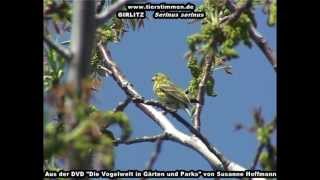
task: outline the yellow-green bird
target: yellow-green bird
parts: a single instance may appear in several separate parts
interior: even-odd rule
[[[154,84],[153,86],[153,90],[159,101],[164,105],[172,109],[173,109],[177,110],[182,108],[187,112],[190,117],[192,117],[192,115],[189,108],[192,108],[192,105],[188,96],[182,89],[178,87],[173,83],[171,81],[168,76],[162,73],[156,73],[152,78],[152,80]]]

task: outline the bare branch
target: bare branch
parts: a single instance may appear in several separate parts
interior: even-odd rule
[[[225,158],[222,154],[222,153],[218,151],[215,147],[211,145],[207,139],[196,129],[192,126],[185,120],[179,115],[176,113],[171,113],[176,119],[186,127],[188,128],[188,130],[201,140],[213,154],[215,154],[222,164],[224,168],[225,169],[229,169],[227,168],[230,163],[230,161]]]
[[[158,138],[156,142],[156,147],[155,151],[152,154],[149,161],[147,162],[146,167],[145,169],[147,170],[151,170],[153,167],[155,163],[158,158],[159,154],[160,154],[163,141],[163,139],[162,138]]]
[[[274,54],[272,49],[268,44],[266,39],[251,25],[249,31],[250,36],[258,46],[265,55],[267,58],[267,59],[272,66],[275,71],[277,71],[277,60]]]
[[[121,102],[116,106],[118,107],[115,107],[113,111],[115,112],[119,112],[124,110],[131,101],[131,99],[130,98],[126,98],[126,100],[122,102]]]
[[[44,36],[44,41],[48,46],[52,48],[59,53],[62,57],[66,59],[66,61],[70,62],[70,61],[72,57],[70,50],[64,47],[53,41],[53,40],[46,36]]]
[[[253,164],[252,164],[250,169],[253,170],[255,169],[259,159],[259,157],[264,147],[263,143],[262,145],[261,143],[258,147],[257,152],[254,159]]]
[[[212,153],[214,153],[222,163],[225,168],[227,167],[230,162],[229,160],[225,159],[223,155],[215,148],[214,148],[204,136],[187,121],[183,118],[174,110],[172,110],[169,108],[156,101],[147,100],[139,99],[134,99],[133,102],[138,102],[150,105],[161,108],[162,109],[166,112],[168,112],[179,122],[185,126],[188,130],[202,141]]]
[[[105,71],[106,75],[105,73],[106,76],[113,74],[112,73],[110,70],[103,66],[99,65],[98,64],[98,68],[99,68]]]
[[[175,109],[173,109],[164,105],[157,101],[153,100],[145,100],[142,98],[136,97],[132,99],[134,101],[132,102],[139,103],[143,103],[145,104],[154,106],[160,108],[165,111],[168,112],[172,113],[176,113],[177,110]]]
[[[249,32],[250,37],[251,37],[258,46],[260,49],[264,54],[269,62],[272,66],[275,71],[276,71],[277,67],[277,60],[272,49],[268,44],[266,40],[256,29],[253,25],[250,25]],[[235,12],[237,9],[237,7],[232,0],[227,0],[226,5],[227,7],[230,11]]]
[[[212,168],[217,169],[223,169],[231,171],[243,171],[246,169],[241,166],[233,162],[224,159],[224,162],[229,162],[223,163],[221,159],[222,154],[216,154],[211,151],[214,149],[214,152],[218,152],[217,150],[206,145],[202,140],[195,136],[189,136],[176,129],[173,125],[167,118],[164,114],[155,109],[153,106],[138,102],[135,102],[135,105],[147,115],[152,120],[161,127],[168,136],[168,138],[183,145],[191,148],[196,151],[206,159],[209,163]],[[102,54],[105,59],[106,65],[108,69],[112,72],[111,76],[116,82],[122,90],[126,93],[129,98],[134,99],[134,98],[139,99],[143,99],[141,95],[137,92],[120,71],[116,65],[111,59],[110,53],[99,43],[98,47]],[[228,165],[224,168],[224,164]]]
[[[131,139],[124,141],[123,141],[119,139],[118,138],[115,142],[115,145],[123,144],[128,145],[139,143],[146,142],[154,142],[158,139],[160,138],[164,140],[167,139],[167,134],[163,133],[158,135],[152,136],[144,136],[139,138]]]
[[[222,18],[221,21],[221,23],[225,23],[224,22],[228,23],[232,23],[236,21],[244,11],[249,9],[250,8],[252,4],[252,0],[247,0],[245,3],[238,8],[236,8],[234,12],[231,14]]]
[[[100,13],[96,15],[96,20],[97,26],[100,26],[108,21],[115,13],[127,3],[136,1],[138,0],[118,0],[118,1],[111,5],[111,6],[104,10]]]
[[[204,105],[204,97],[206,88],[206,84],[208,80],[210,71],[213,63],[213,59],[211,59],[215,57],[211,56],[207,56],[204,63],[203,71],[201,80],[199,84],[199,87],[196,99],[199,103],[196,104],[194,115],[193,124],[195,128],[199,131],[200,131],[200,125],[201,125],[200,121],[200,117],[203,105]]]

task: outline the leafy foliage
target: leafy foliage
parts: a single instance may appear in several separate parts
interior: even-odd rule
[[[64,117],[71,115],[69,111],[65,109],[64,105],[65,97],[72,98],[74,103],[74,108],[76,123],[73,127],[66,127],[67,123],[63,121],[63,118],[56,121],[46,118],[44,140],[45,169],[58,169],[55,165],[55,157],[65,157],[69,153],[71,146],[75,150],[80,153],[81,157],[85,157],[90,153],[94,152],[102,165],[107,168],[112,168],[114,161],[113,156],[113,148],[115,137],[109,127],[113,125],[119,125],[122,131],[120,140],[125,140],[130,137],[132,130],[127,116],[122,112],[111,112],[113,111],[102,112],[92,105],[88,105],[88,100],[93,89],[99,88],[101,82],[101,78],[106,74],[98,67],[104,65],[101,57],[96,48],[93,52],[90,63],[91,72],[90,81],[86,81],[82,90],[83,92],[81,97],[77,98],[69,85],[63,85],[61,81],[64,74],[64,69],[66,65],[64,59],[59,55],[53,49],[47,48],[45,52],[44,69],[44,88],[52,102],[53,105],[57,108],[57,112]],[[50,22],[58,34],[68,29],[62,28],[60,25],[70,25],[71,21],[71,12],[70,2],[63,0],[44,0],[45,33],[50,34],[47,28]],[[112,17],[111,21],[102,26],[97,29],[96,38],[98,42],[105,44],[109,42],[116,43],[120,41],[127,29],[131,27],[134,30],[143,27],[144,23],[143,19],[135,19],[125,20]],[[108,5],[116,1],[110,1]]]
[[[142,19],[120,19],[114,16],[109,23],[107,23],[98,28],[97,31],[96,37],[98,42],[99,42],[106,45],[111,42],[112,43],[116,43],[120,42],[125,33],[130,26],[134,31],[138,28],[140,28],[144,26],[144,20]],[[98,79],[105,76],[105,73],[98,67],[105,65],[100,61],[104,58],[99,54],[97,49],[94,49],[92,57],[90,63],[92,66],[92,75]]]
[[[262,110],[261,108],[257,108],[253,111],[254,123],[252,127],[247,129],[249,132],[257,134],[256,135],[256,137],[262,149],[261,150],[260,154],[257,154],[258,158],[258,162],[259,162],[263,170],[271,171],[272,170],[276,170],[276,160],[277,162],[276,148],[271,142],[271,138],[272,134],[276,131],[276,117],[270,122],[268,123],[267,124],[262,116]],[[244,128],[245,126],[241,124],[237,124],[236,129],[237,130]]]
[[[60,34],[65,30],[69,30],[72,19],[72,9],[70,4],[71,3],[66,0],[45,0],[44,3],[44,15],[45,19],[49,20],[49,23],[51,23],[55,29],[56,32]],[[47,26],[45,24],[45,32],[48,32]]]
[[[98,41],[100,41],[104,44],[108,44],[106,43],[111,42],[116,43],[120,41],[123,36],[125,32],[127,32],[130,27],[135,31],[138,28],[140,28],[144,26],[144,20],[142,19],[120,19],[114,16],[114,17],[111,18],[110,22],[107,23],[97,29],[97,37]]]
[[[202,24],[200,32],[194,34],[187,37],[187,43],[189,47],[189,51],[186,57],[188,61],[187,67],[188,67],[192,75],[192,78],[186,91],[194,98],[197,93],[199,88],[198,86],[204,73],[203,70],[203,66],[205,57],[211,54],[214,56],[218,56],[218,53],[215,48],[216,44],[221,44],[224,38],[223,30],[220,25],[219,20],[220,17],[229,13],[229,12],[224,6],[224,1],[214,1],[206,0],[203,5],[199,6],[195,11],[202,11],[206,13],[206,18],[202,20]],[[210,73],[210,77],[206,85],[207,90],[206,91],[208,96],[215,96],[216,94],[214,91],[214,79],[212,75],[213,71]],[[213,68],[217,67],[214,61]],[[215,57],[211,60],[215,61]]]
[[[257,140],[262,144],[267,144],[269,140],[270,133],[272,132],[272,126],[268,126],[264,127],[258,127],[257,130]]]
[[[57,166],[56,161],[54,157],[53,157],[50,159],[44,160],[44,169],[53,171],[57,171],[57,172],[61,170],[63,169],[61,169]]]
[[[44,64],[44,77],[43,75],[44,88],[45,92],[52,88],[54,86],[59,84],[60,80],[64,73],[64,68],[65,62],[62,56],[60,56],[57,52],[52,49],[47,49]]]
[[[270,26],[274,26],[276,24],[277,16],[277,11],[276,0],[273,0],[269,8],[268,19],[268,25]]]
[[[100,160],[103,166],[110,168],[112,168],[113,164],[113,153],[114,141],[115,139],[113,133],[109,130],[105,128],[107,128],[114,124],[119,125],[122,130],[121,140],[125,140],[129,138],[131,134],[132,130],[127,116],[122,112],[110,112],[112,111],[104,112],[99,111],[93,106],[87,106],[84,104],[78,104],[76,113],[78,121],[77,125],[70,131],[66,127],[63,122],[51,122],[47,124],[45,128],[44,149],[44,158],[49,159],[56,156],[63,156],[67,154],[70,146],[72,147],[80,153],[81,157],[85,157],[88,153],[97,152],[99,153]]]
[[[187,37],[187,43],[189,47],[186,58],[188,61],[187,66],[191,72],[192,78],[187,89],[187,91],[194,97],[197,93],[199,83],[203,74],[203,62],[206,56],[212,54],[214,55],[213,61],[213,70],[223,69],[224,69],[226,73],[231,74],[231,66],[226,62],[228,60],[239,57],[236,47],[241,42],[249,48],[251,48],[252,44],[248,30],[252,24],[256,25],[255,19],[253,13],[248,9],[242,12],[238,18],[235,21],[221,20],[230,18],[231,13],[226,6],[226,1],[220,0],[205,0],[203,4],[199,6],[196,10],[205,12],[206,16],[202,21],[200,31]],[[276,22],[276,1],[273,0],[268,7],[268,24],[273,26]],[[206,85],[207,87],[207,96],[215,96],[213,71],[211,71],[209,80]],[[253,6],[263,5],[268,0],[254,0],[252,3]],[[239,7],[248,1],[245,0],[240,0],[235,2]]]
[[[272,153],[271,153],[266,150],[265,150],[260,154],[259,159],[259,161],[261,166],[263,170],[268,171],[272,171],[276,170],[275,165],[275,158],[274,160],[275,156],[271,154],[274,154]]]

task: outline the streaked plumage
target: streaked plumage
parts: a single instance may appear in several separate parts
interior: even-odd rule
[[[159,101],[163,104],[168,107],[176,110],[181,108],[185,109],[190,116],[191,116],[190,110],[188,109],[192,107],[192,105],[189,98],[182,89],[178,87],[170,81],[169,77],[162,73],[156,73],[153,77],[152,79],[154,83],[153,88],[153,90]]]

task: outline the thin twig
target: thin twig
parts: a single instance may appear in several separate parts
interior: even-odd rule
[[[131,139],[124,141],[123,141],[119,139],[116,140],[114,144],[117,145],[123,144],[128,145],[139,143],[146,142],[154,142],[158,139],[160,138],[164,140],[167,139],[167,135],[164,133],[161,134],[153,136],[144,136],[139,138]]]
[[[107,77],[107,75],[111,75],[112,73],[110,70],[103,66],[99,65],[98,64],[98,68],[99,68],[105,71],[106,75]]]
[[[109,7],[105,9],[100,13],[96,15],[96,22],[97,26],[100,26],[108,21],[115,13],[127,3],[136,1],[138,0],[119,0],[117,1]]]
[[[69,62],[70,62],[70,61],[72,57],[70,50],[64,47],[53,41],[53,40],[46,36],[44,36],[44,41],[47,45],[53,49]]]
[[[230,161],[224,158],[224,157],[216,148],[212,146],[206,138],[201,134],[199,130],[196,129],[192,126],[178,114],[176,113],[171,113],[172,117],[173,116],[181,123],[186,127],[187,127],[190,132],[191,132],[203,142],[212,153],[214,153],[221,162],[222,163],[225,171],[230,163]]]
[[[277,117],[275,114],[275,116],[271,122],[268,124],[272,126],[271,132],[269,133],[274,133],[272,132],[276,131],[277,127]]]
[[[272,158],[271,161],[271,168],[272,170],[276,170],[277,165],[276,160],[276,152],[275,148],[271,143],[269,138],[266,148],[267,150],[270,158]]]
[[[228,23],[232,23],[236,21],[244,11],[249,9],[250,8],[252,4],[252,0],[248,0],[238,8],[236,8],[234,12],[231,14],[222,18],[221,21],[221,23],[225,23],[224,22]]]
[[[67,40],[59,43],[62,45],[70,45],[71,41],[69,40]]]
[[[145,169],[147,170],[151,170],[153,167],[155,163],[158,158],[161,151],[161,147],[162,147],[163,140],[162,138],[158,138],[156,141],[156,146],[155,150],[152,154],[149,161],[147,162],[146,167]]]
[[[266,39],[259,33],[253,25],[250,25],[249,32],[250,37],[251,37],[258,46],[260,49],[264,54],[269,62],[272,66],[275,71],[276,71],[277,67],[277,60],[272,49],[268,44]],[[227,0],[226,5],[228,9],[232,12],[235,12],[237,9],[237,7],[232,0]]]
[[[259,159],[261,153],[264,147],[264,145],[262,144],[260,144],[257,149],[257,152],[254,159],[253,164],[252,164],[250,169],[253,170],[255,169]]]
[[[193,126],[199,131],[200,131],[200,126],[201,124],[200,119],[202,108],[204,104],[204,97],[206,88],[206,84],[208,80],[210,71],[213,63],[213,59],[211,58],[215,58],[212,56],[207,56],[204,63],[203,71],[201,80],[199,84],[199,87],[196,99],[200,103],[197,103],[195,109],[193,122]]]
[[[128,105],[131,101],[131,99],[130,98],[126,98],[126,100],[122,102],[121,102],[117,105],[118,106],[114,108],[113,111],[116,112],[124,111],[124,110]]]
[[[266,39],[251,25],[249,31],[250,36],[262,51],[265,55],[267,58],[267,59],[272,66],[275,71],[277,71],[277,60],[272,49],[268,44]]]

